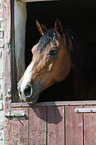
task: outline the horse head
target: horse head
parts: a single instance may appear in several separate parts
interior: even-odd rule
[[[68,52],[65,35],[61,24],[59,20],[56,20],[55,24],[53,29],[49,29],[49,30],[43,25],[36,21],[37,27],[41,34],[42,35],[39,41],[32,49],[33,57],[31,62],[25,71],[24,75],[23,76],[18,83],[18,90],[20,99],[25,101],[35,103],[37,100],[39,96],[40,92],[47,88],[53,84],[57,82],[59,82],[65,79],[68,75],[70,71],[71,65],[70,54],[69,56]],[[68,37],[70,46],[71,49],[71,45],[72,45],[70,40]]]

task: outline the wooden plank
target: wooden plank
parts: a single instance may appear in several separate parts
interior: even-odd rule
[[[5,145],[10,145],[10,120],[7,118],[5,118],[5,130],[4,134],[5,140]]]
[[[43,102],[37,103],[32,105],[31,103],[11,103],[11,107],[13,108],[24,107],[28,107],[33,106],[31,107],[36,106],[65,106],[63,105],[68,106],[80,106],[85,105],[89,105],[93,106],[91,105],[95,106],[96,105],[96,101],[94,100],[90,100],[92,101],[63,101],[49,102]]]
[[[48,114],[47,119],[47,130],[48,128],[47,132],[48,132],[47,136],[48,142],[47,140],[48,144],[49,145],[64,145],[64,107],[60,107],[54,106],[56,107],[47,107],[47,116]]]
[[[47,1],[58,1],[56,0],[20,0],[23,2],[34,2]]]
[[[84,145],[96,145],[96,113],[84,113]],[[93,107],[93,106],[86,106],[85,109],[86,107],[89,108]],[[94,106],[94,108],[96,108],[96,106]]]
[[[30,107],[29,110],[29,145],[46,145],[46,107]]]
[[[74,112],[74,109],[78,106],[67,106],[65,107],[65,111],[66,115],[65,113],[66,123],[66,145],[83,145],[83,115],[81,114],[77,114],[79,113]]]
[[[10,120],[9,122],[10,128],[9,132],[10,130],[10,145],[14,145],[12,144],[17,145],[28,145],[28,108],[19,108],[17,109],[17,108],[13,110],[25,110],[26,112],[26,119],[24,120],[18,120],[20,119],[16,120]]]
[[[10,144],[10,122],[9,118],[5,117],[5,129],[4,134],[5,140],[5,144],[8,145]],[[6,115],[9,111],[10,113],[11,108],[11,104],[10,106],[11,102],[11,95],[9,90],[9,92],[5,97],[5,101],[4,112]]]
[[[15,73],[15,78],[13,78],[17,81],[15,82],[18,82],[24,73],[25,69],[25,43],[22,42],[25,42],[25,38],[26,22],[27,14],[26,7],[26,3],[22,3],[21,1],[15,0],[14,3],[14,27],[15,31],[14,29],[15,33],[14,35],[15,39],[14,37],[15,41],[14,40],[15,44],[15,49],[14,47],[15,54],[11,54],[14,55],[15,62],[14,67],[16,64],[16,68],[13,68],[16,70],[14,70],[16,74]]]
[[[11,96],[6,94],[9,94],[9,88],[11,88],[11,83],[12,85],[11,81],[12,79],[10,73],[11,75],[11,51],[10,47],[11,33],[11,9],[10,0],[3,0],[5,1],[0,1],[0,3],[3,7],[2,6],[3,10],[3,21],[0,22],[1,24],[1,28],[3,32],[4,29],[4,42],[3,57],[3,63],[2,65],[4,66],[3,70],[4,68],[3,72],[4,70],[4,81],[3,88],[4,86],[3,93],[4,109],[5,113],[6,112],[10,110],[10,105],[11,101],[12,100],[8,101],[9,99],[7,98],[11,98]],[[6,117],[5,119],[5,123],[4,134],[4,140],[6,145],[9,145],[10,143],[10,126],[9,121]],[[1,116],[0,119],[1,121]],[[1,16],[0,18],[1,20]]]

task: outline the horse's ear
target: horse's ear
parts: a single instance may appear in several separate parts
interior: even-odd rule
[[[54,27],[57,32],[62,36],[64,33],[63,28],[60,21],[59,20],[58,18],[55,23],[55,26]]]
[[[47,30],[47,29],[44,25],[39,23],[38,20],[36,20],[36,24],[39,31],[42,36]]]

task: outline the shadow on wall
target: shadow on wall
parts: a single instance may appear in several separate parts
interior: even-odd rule
[[[34,118],[36,116],[42,120],[44,120],[44,121],[49,123],[50,124],[57,124],[61,122],[63,118],[63,116],[60,115],[62,114],[63,115],[64,112],[60,109],[59,111],[59,108],[56,106],[52,107],[29,107],[32,109],[30,114],[32,114],[32,118]],[[32,113],[33,112],[35,113]]]

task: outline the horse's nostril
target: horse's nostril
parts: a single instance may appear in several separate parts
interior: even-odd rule
[[[24,95],[27,97],[30,97],[32,94],[32,89],[31,85],[27,85],[24,91]]]

